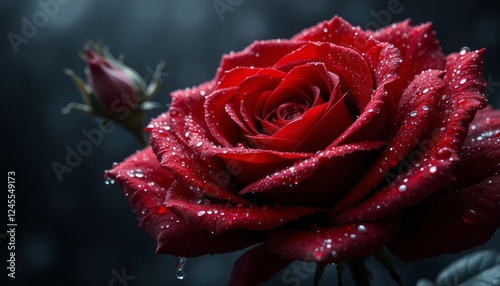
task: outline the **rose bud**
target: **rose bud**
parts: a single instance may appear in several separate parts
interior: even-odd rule
[[[145,145],[147,144],[143,132],[143,110],[148,110],[159,105],[147,100],[153,97],[158,91],[161,80],[160,76],[164,63],[159,63],[149,86],[147,88],[145,81],[139,76],[137,72],[124,64],[122,60],[117,60],[111,55],[107,49],[103,49],[98,45],[94,45],[95,51],[86,46],[85,53],[82,57],[87,63],[88,69],[86,83],[71,70],[67,69],[64,72],[69,75],[79,89],[85,103],[70,103],[61,111],[65,114],[74,109],[119,122],[121,124],[130,131]]]
[[[241,51],[225,55],[213,79],[196,87],[172,92],[169,110],[151,122],[146,129],[150,134],[151,146],[130,156],[105,174],[123,187],[141,227],[157,242],[156,252],[183,257],[190,257],[241,250],[253,245],[236,261],[227,285],[256,285],[267,280],[295,260],[315,262],[319,270],[331,263],[346,265],[354,278],[365,278],[362,259],[386,249],[399,258],[409,261],[450,253],[457,253],[487,242],[500,226],[500,111],[489,107],[486,100],[481,58],[484,51],[465,49],[444,55],[430,23],[414,26],[409,20],[375,31],[364,31],[341,18],[336,17],[303,31],[289,39],[258,41]],[[378,258],[400,285],[391,265]]]

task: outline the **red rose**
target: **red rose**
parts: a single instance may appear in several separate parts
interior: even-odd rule
[[[403,259],[411,260],[464,250],[487,241],[500,225],[500,112],[486,108],[480,51],[463,51],[444,56],[429,24],[413,27],[408,20],[372,33],[353,27],[343,19],[337,17],[305,30],[289,40],[273,40],[256,42],[241,52],[225,55],[214,79],[197,87],[173,92],[169,111],[151,122],[147,129],[150,134],[152,147],[136,153],[107,173],[124,188],[143,229],[159,244],[156,252],[188,257],[233,251],[258,243],[236,262],[229,283],[250,285],[267,279],[294,260],[317,261],[326,264],[370,255],[384,246]]]

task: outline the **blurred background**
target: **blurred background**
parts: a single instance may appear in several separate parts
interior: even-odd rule
[[[84,64],[77,56],[88,39],[108,44],[114,56],[125,53],[125,63],[147,79],[159,60],[166,61],[163,86],[155,100],[162,103],[162,109],[148,113],[148,120],[166,110],[169,91],[199,84],[213,77],[222,54],[243,49],[254,40],[290,37],[305,28],[338,15],[363,28],[376,28],[411,17],[414,24],[432,21],[445,54],[456,51],[466,45],[472,49],[487,48],[484,57],[484,74],[487,81],[490,103],[500,108],[500,11],[498,1],[362,0],[341,1],[321,0],[314,1],[186,0],[145,0],[141,1],[125,0],[42,0],[38,1],[0,1],[1,19],[0,67],[2,119],[4,123],[2,141],[2,172],[16,171],[16,216],[18,224],[16,236],[16,285],[224,285],[234,261],[241,253],[200,257],[187,260],[185,280],[176,280],[173,256],[154,255],[155,244],[139,227],[119,186],[103,184],[103,171],[141,147],[130,134],[118,127],[104,138],[78,166],[58,180],[51,165],[54,161],[64,163],[68,146],[74,148],[84,137],[82,131],[98,128],[98,121],[84,114],[75,112],[63,116],[60,111],[69,101],[81,102],[80,96],[70,79],[62,73],[63,68],[70,68],[83,77]],[[396,260],[397,270],[408,285],[414,285],[418,278],[433,278],[443,267],[459,256],[444,255],[411,264]],[[390,277],[382,268],[373,262],[374,285],[392,285]],[[0,285],[15,285],[12,280],[5,280],[6,237],[0,235],[2,256]],[[296,266],[304,270],[299,285],[311,285],[313,274],[309,265],[296,262]],[[266,285],[298,285],[286,279],[294,276],[281,271]],[[332,285],[335,276],[333,268],[327,268],[322,285]],[[14,45],[9,39],[9,33],[30,35]],[[500,232],[483,248],[500,247]],[[22,31],[26,21],[40,23],[36,30]],[[50,14],[45,13],[42,3],[57,3]],[[5,223],[0,225],[0,234],[5,234]],[[7,206],[2,198],[2,209]],[[118,279],[125,274],[127,279]]]

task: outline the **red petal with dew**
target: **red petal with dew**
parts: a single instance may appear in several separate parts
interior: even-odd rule
[[[133,211],[138,218],[140,227],[146,231],[157,243],[157,253],[164,253],[188,257],[198,256],[208,254],[232,252],[246,247],[262,240],[260,233],[245,231],[233,231],[218,235],[197,228],[188,224],[181,218],[175,215],[166,208],[164,201],[168,194],[168,189],[175,180],[168,171],[160,167],[151,148],[147,148],[127,158],[124,162],[117,165],[111,170],[106,172],[106,177],[113,179],[123,188],[130,202]]]

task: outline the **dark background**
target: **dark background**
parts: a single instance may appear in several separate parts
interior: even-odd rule
[[[108,186],[103,183],[103,171],[141,147],[133,137],[118,127],[93,149],[71,173],[65,173],[60,183],[50,165],[55,161],[64,163],[67,145],[73,148],[84,138],[82,131],[97,128],[97,120],[76,112],[64,116],[59,112],[69,101],[81,102],[79,94],[62,69],[68,67],[83,76],[84,63],[77,57],[87,39],[100,40],[109,45],[113,54],[126,53],[125,62],[146,78],[159,60],[166,60],[164,84],[156,100],[162,103],[162,109],[148,114],[148,120],[165,110],[169,91],[195,85],[212,78],[222,54],[243,49],[254,40],[289,37],[307,27],[339,15],[356,25],[374,27],[409,18],[416,24],[432,21],[445,54],[456,51],[466,45],[472,49],[487,48],[484,58],[484,73],[489,83],[489,99],[496,107],[500,107],[500,15],[497,1],[419,1],[415,0],[285,1],[218,0],[224,3],[238,4],[219,17],[211,0],[134,1],[130,0],[67,0],[59,8],[27,43],[20,44],[17,54],[6,35],[11,32],[22,36],[23,16],[32,21],[34,15],[42,9],[38,1],[0,1],[1,20],[0,65],[2,123],[2,172],[15,171],[17,192],[16,281],[20,285],[224,285],[232,264],[240,253],[188,259],[185,278],[182,282],[175,278],[174,257],[154,255],[155,244],[139,227],[121,190],[117,185]],[[419,277],[434,278],[438,271],[458,256],[444,255],[410,264],[396,260],[398,271],[408,285],[413,285]],[[374,263],[375,285],[392,285],[389,275]],[[1,280],[5,278],[6,238],[1,238]],[[128,275],[135,276],[133,280],[113,283],[114,274],[123,270]],[[322,285],[332,285],[334,277],[333,267],[326,270]],[[388,14],[388,2],[399,2],[400,13]],[[268,285],[295,285],[282,280],[281,272]],[[500,237],[498,233],[485,247],[499,247]],[[1,215],[0,233],[5,233],[6,216]],[[301,285],[311,285],[312,275],[305,271],[309,278],[301,281]],[[12,280],[8,280],[4,285],[14,285]],[[1,207],[5,208],[6,194]]]

